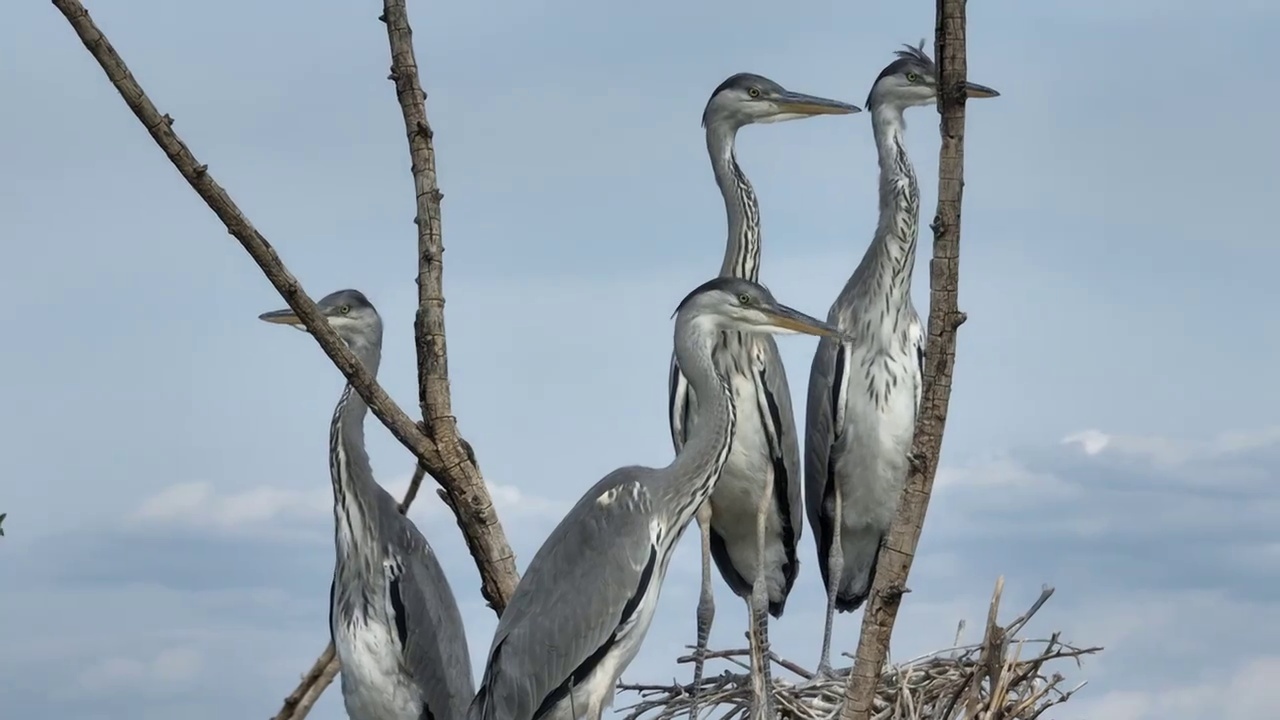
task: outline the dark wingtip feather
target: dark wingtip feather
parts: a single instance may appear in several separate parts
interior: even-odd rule
[[[853,595],[837,595],[834,607],[839,613],[847,613],[855,610],[862,606],[868,596],[867,592]]]
[[[784,612],[787,599],[788,598],[784,597],[782,599],[776,602],[770,600],[768,611],[771,616],[776,619],[780,618]]]

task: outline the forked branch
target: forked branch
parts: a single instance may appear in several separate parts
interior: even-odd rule
[[[392,75],[404,118],[412,160],[418,211],[419,257],[419,308],[415,324],[423,421],[420,427],[398,407],[331,328],[272,247],[173,130],[173,118],[157,109],[79,0],[52,0],[126,102],[176,168],[250,255],[317,342],[389,431],[418,458],[420,466],[440,484],[479,569],[484,599],[500,615],[518,580],[512,553],[469,444],[458,435],[452,413],[447,368],[443,313],[440,195],[435,176],[434,156],[404,0],[385,0],[382,20],[386,23],[392,59]],[[335,674],[337,662],[329,648],[288,701],[278,717],[301,718]],[[417,490],[421,477],[417,476],[401,507],[407,508]]]
[[[930,305],[923,390],[912,451],[913,462],[896,518],[878,562],[875,580],[864,614],[855,663],[845,688],[841,720],[871,720],[877,689],[890,644],[893,628],[920,536],[938,466],[949,403],[955,357],[956,331],[966,318],[957,305],[958,268],[963,177],[963,146],[965,115],[963,84],[967,77],[966,56],[965,0],[937,0],[935,51],[939,69],[939,111],[942,116],[938,206],[932,229],[934,234],[933,253],[930,265]]]
[[[428,435],[397,406],[322,317],[315,304],[283,264],[276,252],[173,130],[173,118],[159,112],[79,0],[51,0],[66,18],[128,105],[176,168],[250,255],[292,310],[297,314],[316,341],[387,428],[421,462],[448,493],[471,552],[479,567],[484,595],[496,612],[500,612],[518,580],[511,551],[496,517],[488,491],[457,433],[441,433],[438,439]],[[432,410],[428,416],[445,421],[427,427],[430,432],[453,426],[447,401],[441,414]],[[430,401],[438,401],[441,386],[447,399],[448,385],[433,384],[436,391],[424,394]],[[441,319],[438,345],[443,350],[443,323]],[[398,6],[403,20],[403,2],[386,4]]]

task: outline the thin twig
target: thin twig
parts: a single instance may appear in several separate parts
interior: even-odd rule
[[[303,677],[297,688],[286,698],[281,709],[271,720],[293,720],[305,717],[326,688],[338,673],[340,665],[332,640],[310,669]]]
[[[924,522],[937,469],[947,417],[955,357],[956,331],[966,318],[957,305],[958,268],[963,177],[964,96],[963,85],[966,77],[965,0],[937,0],[935,50],[939,71],[939,111],[942,115],[938,205],[932,226],[934,237],[930,277],[930,309],[922,395],[913,444],[911,469],[894,522],[878,562],[872,592],[865,608],[855,663],[846,687],[842,720],[871,720],[881,671],[886,662],[895,621]]]

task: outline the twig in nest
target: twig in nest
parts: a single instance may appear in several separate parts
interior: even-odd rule
[[[982,643],[946,648],[890,667],[881,675],[872,720],[951,720],[959,718],[1001,718],[1005,720],[1035,720],[1049,708],[1067,701],[1084,683],[1067,690],[1060,688],[1065,679],[1060,673],[1046,671],[1047,663],[1097,653],[1102,647],[1079,648],[1063,642],[1057,632],[1046,639],[1015,638],[1054,592],[1047,586],[1027,611],[1003,628],[996,623],[1004,578],[999,580],[993,597]],[[772,661],[797,676],[797,682],[775,677],[773,690],[779,720],[834,720],[842,709],[844,686],[851,668],[837,669],[832,677],[818,677],[796,664],[771,655]],[[633,705],[622,707],[626,720],[660,720],[691,715],[694,686],[675,682],[671,684],[619,684],[619,691],[636,693],[640,698]],[[710,712],[706,717],[728,719],[746,718],[752,701],[749,675],[726,670],[719,675],[704,677],[700,687],[700,707]],[[711,651],[707,656],[745,668],[746,649]],[[683,656],[677,662],[692,662],[692,656]]]

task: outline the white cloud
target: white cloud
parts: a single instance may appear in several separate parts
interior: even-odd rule
[[[1065,444],[1078,444],[1087,455],[1095,455],[1105,450],[1110,442],[1110,436],[1098,430],[1090,429],[1069,435],[1061,441]]]
[[[1062,439],[1062,444],[1079,446],[1086,455],[1094,456],[1107,452],[1136,456],[1163,465],[1180,465],[1195,455],[1193,449],[1186,442],[1178,442],[1168,438],[1110,434],[1094,429],[1089,429],[1069,435]]]
[[[171,485],[144,500],[132,516],[137,520],[153,523],[176,523],[228,531],[270,528],[289,521],[311,521],[331,513],[331,496],[327,489],[302,491],[274,486],[262,485],[231,493],[220,493],[210,483],[197,481]]]
[[[1280,673],[1280,654],[1253,658],[1237,663],[1229,676],[1189,683],[1170,683],[1158,689],[1149,691],[1120,690],[1107,693],[1096,700],[1084,700],[1079,709],[1087,711],[1082,716],[1111,720],[1198,720],[1202,718],[1215,718],[1219,720],[1254,720],[1275,716],[1275,708],[1280,705],[1280,685],[1274,681]],[[1220,663],[1206,663],[1205,676],[1221,675]]]
[[[1061,442],[1065,445],[1078,446],[1086,455],[1095,456],[1106,452],[1143,459],[1164,467],[1180,466],[1195,460],[1211,459],[1274,446],[1280,444],[1280,426],[1271,426],[1257,429],[1228,431],[1218,434],[1206,440],[1176,439],[1166,437],[1133,435],[1107,433],[1097,429],[1088,429],[1066,435]]]
[[[514,485],[498,483],[486,479],[485,484],[502,520],[535,517],[559,519],[568,508],[570,503],[536,495]],[[439,486],[428,476],[423,480],[410,512],[411,516],[424,515],[434,517],[450,513],[438,495]],[[412,478],[406,475],[383,485],[397,499],[404,497]]]
[[[89,693],[120,691],[143,692],[172,691],[189,683],[199,675],[203,667],[203,657],[200,651],[191,647],[172,647],[164,649],[150,657],[113,656],[97,660],[78,674],[77,681],[80,690]]]

